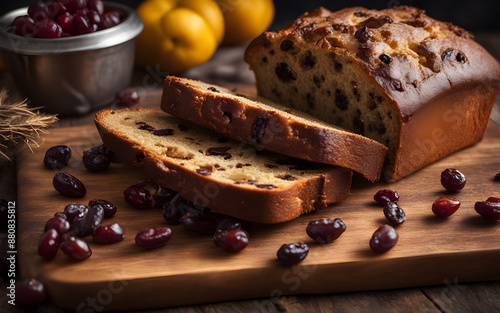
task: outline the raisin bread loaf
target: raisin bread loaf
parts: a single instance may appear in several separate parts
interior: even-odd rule
[[[379,11],[366,9],[361,7],[349,8],[333,13],[321,7],[310,13],[305,13],[284,29],[264,33],[251,42],[245,52],[245,60],[254,72],[259,95],[288,106],[299,109],[346,129],[376,140],[389,148],[383,176],[390,181],[395,181],[442,157],[479,141],[483,136],[500,84],[500,65],[487,51],[474,41],[470,33],[449,23],[440,22],[427,16],[424,11],[406,6]]]
[[[212,85],[197,81],[171,76],[167,76],[165,80],[161,106],[162,110],[181,118],[209,128],[217,132],[237,140],[246,142],[256,146],[259,150],[263,148],[289,156],[311,161],[330,164],[348,168],[363,174],[368,180],[375,181],[379,179],[387,147],[371,139],[327,125],[326,123],[298,111],[294,112],[284,107],[262,98],[239,94],[220,86]]]
[[[134,110],[102,110],[95,115],[95,122],[100,135],[105,145],[119,155],[122,160],[135,166],[146,175],[168,188],[178,191],[182,196],[198,205],[210,208],[214,212],[261,223],[275,223],[288,221],[302,214],[343,200],[349,195],[352,176],[352,170],[289,158],[275,153],[257,151],[249,145],[232,140],[188,122],[176,118],[160,111],[155,111],[138,108]]]

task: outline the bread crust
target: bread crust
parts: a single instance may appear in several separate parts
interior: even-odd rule
[[[254,71],[259,64],[256,60],[271,46],[289,40],[306,49],[328,53],[334,58],[340,56],[364,71],[399,114],[399,132],[393,135],[398,145],[387,153],[393,157],[394,163],[384,169],[384,177],[390,181],[395,181],[448,154],[479,141],[482,137],[500,85],[500,63],[473,39],[472,34],[457,26],[430,18],[420,9],[406,6],[378,11],[360,7],[348,8],[333,13],[321,7],[311,12],[306,12],[282,30],[264,33],[251,42],[245,52],[245,60]],[[441,129],[446,133],[447,141],[435,146],[432,153],[421,153],[418,162],[414,157],[418,143],[433,141],[432,132]],[[455,113],[455,117],[447,119],[444,112],[456,112],[457,108],[469,114]],[[256,75],[258,94],[263,95],[262,80]],[[380,58],[383,53],[391,57],[384,64]],[[425,118],[443,123],[428,125]],[[449,129],[461,124],[460,132]],[[357,34],[365,37],[361,39],[355,38]]]
[[[379,179],[387,147],[371,139],[336,128],[318,125],[305,119],[299,119],[293,114],[280,110],[278,105],[262,98],[246,96],[249,100],[240,98],[241,94],[235,95],[219,86],[213,85],[207,85],[217,91],[211,91],[206,88],[207,84],[168,75],[165,80],[161,104],[162,110],[173,115],[190,121],[237,140],[246,142],[256,146],[260,149],[266,149],[286,155],[306,160],[344,167],[362,173],[369,181],[375,181]],[[262,137],[257,138],[253,135],[257,121],[265,121],[264,132]],[[264,106],[264,103],[272,107]]]
[[[342,201],[350,195],[350,187],[352,179],[352,172],[348,169],[337,167],[328,172],[312,176],[310,179],[302,179],[294,181],[286,187],[273,189],[261,189],[246,185],[239,185],[226,183],[208,176],[203,176],[166,158],[153,152],[142,145],[133,142],[128,138],[119,133],[106,123],[107,115],[123,112],[147,111],[139,108],[131,111],[127,109],[118,111],[108,110],[99,111],[95,117],[95,123],[99,133],[105,145],[119,155],[121,160],[136,167],[145,175],[158,182],[163,186],[179,192],[181,196],[193,202],[198,205],[210,208],[212,212],[224,214],[250,221],[262,223],[278,223],[285,222],[305,213]],[[140,161],[136,156],[141,153]],[[156,114],[165,114],[159,110]]]

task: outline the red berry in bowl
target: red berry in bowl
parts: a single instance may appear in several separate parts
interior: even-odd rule
[[[21,306],[28,307],[36,307],[40,305],[45,301],[46,297],[46,293],[44,285],[40,281],[33,279],[27,279],[16,282],[15,287],[16,301],[15,303]]]
[[[309,222],[306,231],[309,237],[321,244],[329,243],[338,238],[346,230],[346,226],[342,220],[338,218],[334,219],[322,219],[314,221]]]
[[[232,229],[228,230],[217,230],[213,236],[213,240],[216,246],[220,247],[225,250],[231,252],[237,252],[243,249],[247,246],[249,241],[249,237],[248,233],[244,230],[240,229]]]
[[[55,22],[53,20],[47,19],[43,19],[35,23],[34,28],[34,33],[37,38],[60,38],[62,35],[63,31],[60,25],[59,25]]]
[[[139,94],[135,90],[131,88],[127,88],[119,91],[116,96],[117,104],[118,106],[125,107],[129,107],[138,104],[140,100]]]
[[[377,192],[374,196],[374,200],[381,204],[381,205],[385,205],[390,202],[396,203],[399,199],[399,194],[395,191],[386,189],[382,189]]]
[[[68,12],[65,13],[60,15],[56,18],[56,22],[60,25],[63,31],[64,32],[68,33],[68,34],[74,31],[74,15]]]
[[[496,221],[500,220],[500,201],[496,201],[499,199],[494,197],[490,197],[487,201],[478,202],[475,203],[475,208],[476,212],[487,219]],[[488,201],[489,200],[494,200],[492,201]]]
[[[138,233],[135,238],[136,244],[140,246],[145,248],[152,249],[160,247],[164,245],[168,242],[171,237],[172,233],[171,229],[167,227],[158,227],[156,228],[151,228]]]
[[[443,187],[449,191],[455,192],[460,190],[463,189],[466,183],[466,179],[464,175],[459,170],[451,168],[449,168],[444,170],[441,174],[441,183]]]
[[[28,15],[36,22],[40,21],[41,20],[48,19],[52,18],[49,15],[46,2],[38,1],[31,4],[28,8]]]
[[[103,14],[102,17],[101,22],[98,26],[102,29],[106,29],[117,25],[121,22],[121,15],[118,11],[112,10],[114,11],[109,11]]]
[[[48,261],[54,259],[58,251],[59,246],[60,242],[60,238],[59,234],[55,229],[51,228],[44,233],[40,239],[38,245],[38,254],[43,258]]]
[[[455,213],[458,209],[460,206],[460,201],[454,198],[450,197],[440,197],[433,203],[432,207],[432,211],[436,216],[443,217],[448,217]]]
[[[27,15],[23,16],[20,16],[15,18],[13,24],[13,32],[17,35],[27,37],[33,37],[35,36],[34,32],[34,28],[35,22],[32,18]]]
[[[305,243],[301,243],[297,242],[298,243],[285,244],[281,246],[277,253],[278,260],[283,264],[291,266],[297,264],[303,260],[307,255],[309,251],[309,247]]]
[[[87,7],[91,10],[96,12],[100,15],[103,15],[104,13],[104,5],[102,0],[88,0],[88,2]]]
[[[397,233],[394,228],[388,225],[383,225],[376,230],[373,235],[370,241],[370,248],[375,252],[379,253],[383,253],[391,249],[398,241],[399,237]]]
[[[79,10],[85,9],[87,5],[87,0],[58,0],[58,2],[65,6],[65,7],[69,13],[74,13]]]

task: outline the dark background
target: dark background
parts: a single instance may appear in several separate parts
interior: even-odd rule
[[[319,6],[323,6],[333,11],[346,7],[357,6],[362,6],[374,9],[382,9],[398,5],[410,5],[425,9],[428,15],[434,18],[445,21],[449,21],[468,30],[475,32],[488,31],[500,31],[500,1],[468,0],[443,1],[433,0],[386,0],[382,1],[354,0],[349,1],[345,0],[323,1],[315,0],[275,0],[276,12],[276,17],[271,29],[277,29],[283,27],[294,19],[303,12],[312,10]],[[35,0],[0,0],[0,14],[3,14],[13,9],[31,4]],[[126,4],[135,8],[142,0],[115,0],[114,2]]]

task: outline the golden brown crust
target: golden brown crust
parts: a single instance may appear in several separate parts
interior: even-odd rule
[[[331,127],[297,117],[282,110],[275,104],[262,98],[247,99],[234,94],[220,86],[212,85],[172,76],[167,76],[165,80],[161,106],[163,111],[203,126],[237,140],[246,142],[253,145],[286,155],[306,160],[344,167],[362,173],[368,180],[375,181],[379,179],[387,148],[378,142],[356,134]],[[262,122],[263,136],[256,138],[255,133],[256,124]]]
[[[107,116],[111,114],[118,114],[131,111],[126,109],[121,111],[103,110],[97,113],[95,117],[96,126],[105,145],[116,153],[126,163],[133,165],[150,178],[158,181],[161,185],[179,192],[181,196],[202,206],[208,207],[214,212],[224,214],[245,220],[263,223],[278,223],[287,221],[314,210],[344,200],[349,194],[352,177],[352,172],[347,169],[336,167],[327,172],[313,176],[309,179],[302,179],[292,182],[284,188],[269,189],[261,189],[250,186],[231,184],[213,178],[209,176],[202,176],[191,170],[153,152],[146,146],[135,143],[121,133],[117,132],[108,121]],[[135,111],[148,111],[143,109],[136,109]],[[142,157],[137,159],[138,153]],[[157,114],[165,114],[158,111]]]

